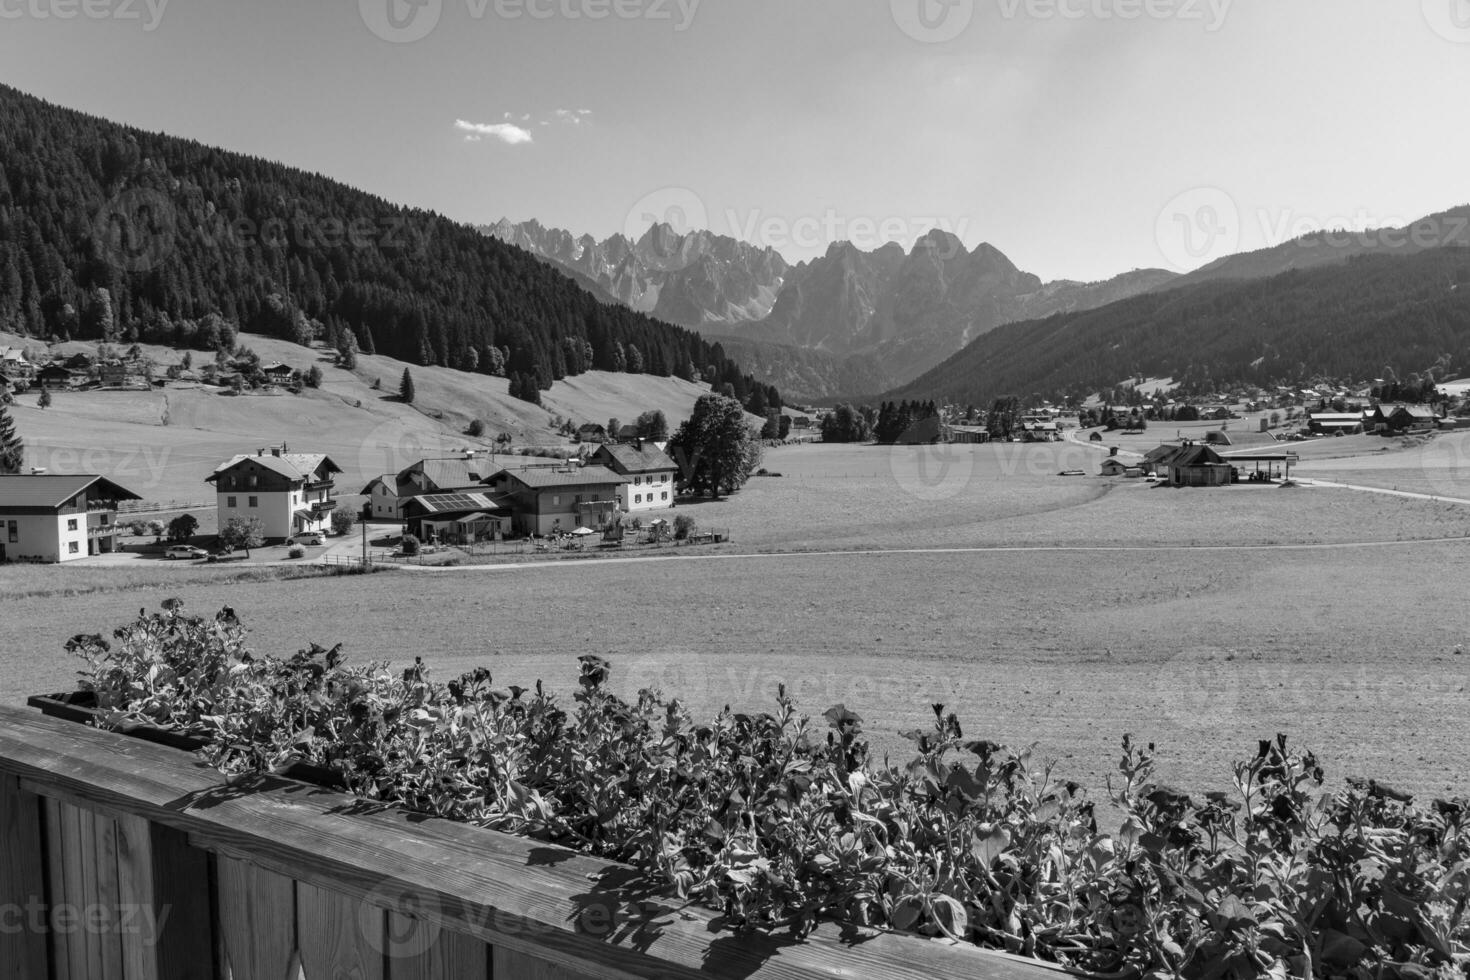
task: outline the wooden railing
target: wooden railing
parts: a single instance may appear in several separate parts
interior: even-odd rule
[[[1055,980],[1064,974],[1046,965],[955,944],[823,926],[804,943],[770,935],[736,936],[709,911],[639,887],[630,869],[542,843],[408,813],[286,779],[258,776],[230,782],[186,752],[16,708],[0,707],[0,977],[22,980],[490,980],[636,980],[873,978],[877,980]]]

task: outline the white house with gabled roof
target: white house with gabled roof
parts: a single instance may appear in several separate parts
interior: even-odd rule
[[[281,541],[305,533],[323,533],[330,527],[330,513],[337,507],[333,497],[334,475],[343,471],[325,454],[292,453],[283,445],[259,450],[254,454],[237,456],[219,466],[205,481],[216,487],[219,525],[222,529],[232,518],[260,518],[266,541]]]

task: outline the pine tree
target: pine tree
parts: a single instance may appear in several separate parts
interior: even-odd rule
[[[409,369],[405,368],[402,378],[400,389],[400,398],[406,404],[412,404],[415,399],[415,392],[414,383]]]
[[[15,430],[14,422],[6,405],[0,403],[0,474],[16,474],[22,471],[24,459],[24,449],[22,440]]]
[[[38,408],[44,409],[49,407],[52,403],[52,396],[49,388],[43,388],[37,402]]]

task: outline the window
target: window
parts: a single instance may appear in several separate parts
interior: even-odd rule
[[[253,508],[258,507],[258,497],[254,496],[248,496],[248,507]]]
[[[638,486],[642,484],[642,476],[635,476],[634,481],[633,480],[635,486]]]
[[[636,494],[634,502],[640,504],[644,501],[641,494]]]
[[[73,541],[68,544],[68,550],[70,554],[79,554],[79,546],[78,542]]]
[[[662,493],[662,499],[666,501],[668,500],[669,496],[668,492],[666,491]]]
[[[8,522],[8,537],[9,543],[18,543],[19,522],[13,520]]]
[[[257,485],[257,476],[253,474],[249,476],[248,484],[250,488],[255,488]]]
[[[560,506],[560,495],[552,495],[552,506]]]
[[[227,508],[236,508],[238,505],[236,496],[228,496],[226,502]]]
[[[78,531],[78,520],[74,518],[68,520],[67,525],[67,531]]]

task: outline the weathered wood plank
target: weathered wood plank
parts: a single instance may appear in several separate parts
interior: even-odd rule
[[[65,936],[55,929],[52,924],[56,906],[65,900],[66,891],[64,849],[65,830],[62,815],[62,804],[52,799],[42,798],[42,805],[46,839],[47,890],[48,900],[46,927],[48,949],[52,962],[54,975],[59,978],[71,976],[70,947]]]
[[[128,980],[154,980],[158,975],[157,951],[162,938],[157,933],[158,914],[153,866],[150,823],[141,817],[127,815],[115,818],[118,895],[121,906],[128,911],[128,919],[123,925],[121,937],[123,976]]]
[[[446,930],[435,924],[395,912],[388,912],[386,930],[387,943],[386,954],[388,980],[490,980],[490,948],[481,940]],[[501,972],[500,977],[515,975]]]
[[[267,870],[418,916],[449,929],[552,964],[603,978],[810,980],[820,977],[882,976],[890,980],[938,980],[963,977],[990,980],[1054,980],[1059,971],[1042,964],[995,955],[971,947],[898,936],[862,934],[862,943],[845,943],[833,927],[824,927],[802,944],[775,935],[737,938],[720,930],[711,912],[627,889],[627,869],[527,840],[395,811],[379,811],[341,794],[266,777],[229,785],[184,753],[144,743],[119,744],[118,737],[10,708],[0,708],[0,770],[177,828],[225,859],[245,857]],[[413,902],[383,899],[385,883]]]
[[[244,861],[220,857],[217,867],[220,921],[227,958],[233,980],[286,980],[297,946],[294,881]]]
[[[154,930],[159,938],[155,953],[157,960],[157,980],[216,980],[215,962],[214,889],[210,875],[210,857],[207,852],[190,846],[186,834],[173,828],[154,823],[149,825],[156,922]]]
[[[497,947],[493,952],[493,965],[492,977],[513,977],[517,980],[598,980],[598,978],[587,973],[577,972],[536,959],[526,954]]]
[[[95,852],[92,844],[91,811],[83,806],[63,805],[63,854],[66,865],[66,892],[53,917],[53,927],[66,936],[73,970],[84,970],[88,978],[99,975],[101,968],[100,949],[89,941],[81,918],[95,888],[95,874],[91,867]]]
[[[45,911],[46,872],[41,803],[36,796],[20,788],[19,780],[12,776],[0,776],[0,907],[16,910],[17,917],[4,923],[5,928],[0,929],[0,976],[30,980],[47,980],[49,970]]]
[[[365,906],[361,900],[309,884],[296,884],[296,931],[305,980],[335,980],[340,977],[355,980],[382,980],[385,943],[383,910]]]
[[[91,816],[93,831],[95,892],[85,916],[89,941],[97,948],[101,966],[97,980],[123,980],[122,955],[122,929],[133,924],[122,920],[129,913],[122,907],[119,892],[115,819],[110,815],[94,812]]]

